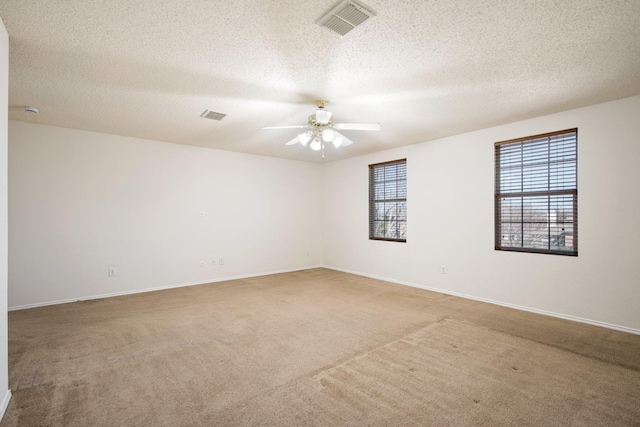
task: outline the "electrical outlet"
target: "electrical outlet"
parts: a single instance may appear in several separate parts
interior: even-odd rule
[[[109,277],[112,277],[117,275],[116,267],[112,267],[114,266],[110,267],[109,268],[108,273]]]
[[[447,274],[447,269],[445,265],[441,265],[440,268],[441,275],[442,274]]]
[[[224,258],[219,258],[219,265],[224,265]]]

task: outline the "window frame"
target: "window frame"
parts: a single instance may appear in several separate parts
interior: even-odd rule
[[[407,180],[407,158],[379,163],[369,165],[369,240],[388,241],[406,243],[407,239],[406,229],[407,223],[407,214],[406,210],[407,198],[406,190]],[[404,220],[395,219],[387,222],[395,224],[396,231],[404,228],[404,237],[384,237],[376,236],[376,232],[375,228],[376,223],[375,214],[375,207],[376,203],[403,203],[405,210]],[[376,170],[378,169],[400,164],[404,165],[404,178],[405,198],[397,197],[397,186],[396,189],[396,198],[376,198],[376,184],[382,184],[394,181],[397,183],[401,181],[397,179],[391,180],[375,181]],[[405,227],[399,227],[403,221]]]
[[[494,203],[495,215],[495,250],[516,252],[537,253],[570,256],[578,256],[578,128],[564,130],[498,142],[494,143],[495,197]],[[539,163],[548,167],[546,175],[548,188],[544,190],[528,190],[524,188],[525,166],[526,158],[521,154],[520,168],[521,186],[520,191],[502,191],[501,184],[503,184],[501,173],[501,147],[508,145],[525,147],[528,143],[532,148],[546,138],[547,139],[548,153],[548,161]],[[562,170],[562,178],[568,177],[573,178],[575,185],[570,188],[552,189],[552,170],[551,143],[553,137],[567,134],[574,134],[575,146],[573,165],[574,173],[565,175]],[[543,222],[531,220],[527,221],[524,209],[524,199],[529,198],[543,198],[547,196],[547,234],[548,248],[525,246],[525,224],[540,224]],[[570,218],[572,245],[572,250],[556,248],[552,248],[552,224],[564,224],[565,222],[550,221],[553,203],[566,203],[561,197],[569,197],[571,206]],[[504,246],[503,241],[503,224],[521,224],[521,246]],[[504,199],[520,200],[521,204],[520,217],[519,221],[505,221],[502,211],[502,203]],[[539,172],[534,172],[528,179],[539,178]],[[563,160],[570,166],[572,161]],[[559,235],[565,234],[564,227]],[[556,202],[552,202],[552,197],[556,198]],[[566,240],[568,232],[563,236]],[[560,159],[554,162],[561,163]]]

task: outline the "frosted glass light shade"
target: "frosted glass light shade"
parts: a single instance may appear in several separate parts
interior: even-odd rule
[[[330,129],[326,129],[322,131],[322,137],[325,141],[330,142],[334,139],[334,131]]]
[[[317,151],[321,149],[321,142],[319,138],[316,138],[311,142],[310,147],[312,150]]]
[[[298,135],[298,139],[303,146],[306,146],[307,142],[308,143],[312,136],[312,132],[311,131],[307,131]]]

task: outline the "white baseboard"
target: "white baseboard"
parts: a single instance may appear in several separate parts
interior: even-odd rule
[[[0,406],[0,421],[3,418],[10,401],[12,396],[11,390],[7,390],[4,398]]]
[[[463,298],[497,305],[515,309],[588,324],[633,334],[640,335],[640,329],[637,329],[590,319],[528,307],[466,294],[399,280],[325,265],[316,265],[290,269],[235,276],[178,284],[98,295],[93,295],[70,299],[53,301],[9,307],[8,311],[13,311],[67,303],[120,296],[155,291],[234,280],[306,270],[316,268],[324,268],[403,285]]]
[[[570,315],[538,309],[480,297],[417,284],[360,272],[353,271],[330,266],[321,266],[324,268],[362,276],[394,283],[444,294],[506,307],[563,319],[592,325],[620,331],[633,334],[640,335],[640,329],[637,329],[628,327]]]
[[[202,281],[184,283],[148,288],[104,294],[85,296],[74,298],[61,300],[49,301],[38,303],[15,306],[8,307],[8,311],[14,311],[60,304],[98,299],[142,293],[191,286],[227,281],[263,276],[300,271],[323,267],[320,265],[309,266],[292,269],[280,270],[251,274],[210,279]]]

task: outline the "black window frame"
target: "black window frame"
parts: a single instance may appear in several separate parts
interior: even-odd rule
[[[559,131],[494,143],[495,158],[495,250],[559,255],[578,256],[578,128]],[[541,235],[545,223],[548,231]],[[540,247],[547,241],[547,247]],[[509,245],[509,240],[515,244]],[[544,210],[546,206],[546,220]]]
[[[407,158],[369,165],[369,240],[375,240],[407,243],[407,238]],[[385,209],[382,219],[376,215],[376,206],[381,206],[389,205],[389,210]],[[385,232],[380,232],[380,226]],[[390,212],[390,219],[386,219]]]

